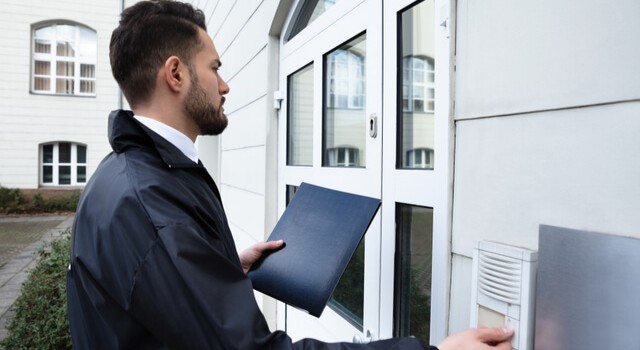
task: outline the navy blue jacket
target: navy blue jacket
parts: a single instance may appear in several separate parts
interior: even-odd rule
[[[109,118],[109,139],[113,150],[101,163],[83,191],[74,222],[71,262],[67,277],[68,312],[74,349],[295,349],[423,349],[416,339],[395,339],[362,346],[353,344],[326,344],[309,338],[293,344],[284,331],[271,332],[255,300],[251,283],[242,270],[216,185],[202,164],[195,164],[170,143],[135,120],[129,111],[113,111]]]

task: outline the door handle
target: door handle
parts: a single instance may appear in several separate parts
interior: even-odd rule
[[[368,128],[370,137],[372,138],[376,138],[377,136],[377,127],[378,129],[377,122],[377,115],[373,112],[369,117],[368,124]]]

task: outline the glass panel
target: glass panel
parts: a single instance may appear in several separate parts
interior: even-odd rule
[[[59,143],[58,149],[59,151],[58,160],[59,158],[59,163],[70,163],[71,161],[71,144],[69,143]]]
[[[75,51],[71,42],[64,42],[58,41],[57,44],[57,56],[66,57],[75,57]]]
[[[50,78],[35,77],[34,80],[34,90],[39,91],[50,91],[50,88],[51,82]]]
[[[77,182],[80,183],[85,183],[86,181],[86,167],[84,166],[78,166],[77,169]]]
[[[43,145],[42,147],[43,163],[52,163],[53,161],[53,145]]]
[[[47,26],[45,27],[39,28],[35,30],[35,37],[39,39],[49,39],[49,40],[54,38],[54,27],[52,26]]]
[[[53,181],[53,166],[49,166],[51,165],[47,166],[43,166],[43,183],[52,183]]]
[[[71,79],[56,79],[56,93],[67,94],[73,94],[74,90],[74,81]]]
[[[325,65],[325,99],[323,131],[323,166],[336,167],[365,167],[366,121],[365,106],[365,58],[366,38],[364,34],[326,55],[324,59]]]
[[[34,51],[37,53],[51,53],[51,42],[48,40],[36,39],[35,42]]]
[[[57,76],[62,76],[73,77],[74,75],[74,63],[72,62],[64,62],[58,61],[56,65],[56,72]]]
[[[316,1],[316,4],[310,17],[308,21],[307,25],[313,22],[335,4],[338,0],[318,0],[320,1]]]
[[[84,27],[79,27],[80,36],[78,48],[78,57],[95,57],[97,50],[96,32]]]
[[[288,205],[297,191],[299,187],[297,186],[290,185],[286,185],[286,203],[287,207]]]
[[[313,162],[313,65],[308,66],[293,74],[288,78],[289,104],[287,137],[288,141],[287,146],[287,165],[296,165],[311,166]]]
[[[75,57],[76,26],[68,25],[56,25],[57,51],[56,49],[57,56],[66,57]]]
[[[362,330],[363,318],[364,292],[364,269],[365,257],[364,240],[362,240],[347,267],[331,297],[328,304],[332,309],[340,314],[355,326]]]
[[[60,186],[61,185],[67,185],[71,184],[71,167],[69,166],[59,166],[59,171],[58,176]]]
[[[433,30],[434,26],[434,0],[426,0],[412,7],[399,14],[401,32],[399,38],[398,63],[402,65],[398,71],[403,73],[398,79],[398,108],[398,127],[399,133],[397,149],[397,168],[424,169],[433,170],[434,136],[434,78],[435,36]],[[417,162],[409,158],[424,155],[424,151],[430,154],[431,160]],[[418,156],[416,152],[422,152]]]
[[[306,0],[301,6],[291,30],[287,40],[290,40],[334,5],[340,0]]]
[[[77,152],[77,163],[81,164],[85,164],[86,162],[86,146],[78,145],[76,146]]]
[[[431,273],[432,251],[433,221],[433,209],[429,208],[402,204],[396,204],[396,224],[397,232],[395,278],[394,336],[416,336],[429,340],[431,295]]]
[[[49,75],[51,71],[51,62],[45,61],[37,61],[36,59],[34,67],[34,73],[38,75]]]
[[[95,81],[87,80],[80,80],[80,92],[83,93],[95,93]]]
[[[95,65],[91,64],[81,64],[80,67],[80,77],[87,78],[95,78]]]

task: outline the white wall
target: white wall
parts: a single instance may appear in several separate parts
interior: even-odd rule
[[[230,86],[230,93],[226,96],[225,111],[229,119],[229,125],[222,135],[214,138],[201,138],[198,145],[205,164],[218,183],[231,229],[239,252],[257,242],[265,239],[275,221],[275,181],[276,141],[270,135],[275,134],[276,115],[273,105],[273,93],[277,79],[277,50],[273,50],[274,43],[269,35],[279,2],[275,0],[209,1],[194,0],[194,6],[203,10],[206,16],[208,31],[221,58],[222,66],[220,73]],[[274,311],[275,305],[269,301],[262,301],[262,295],[257,296],[262,307]],[[271,326],[275,329],[275,313],[264,311]]]
[[[120,6],[118,1],[108,0],[97,0],[90,3],[80,0],[57,1],[39,0],[26,1],[16,0],[4,0],[0,13],[0,40],[2,64],[0,68],[0,148],[0,184],[4,187],[38,188],[39,144],[52,141],[69,141],[87,144],[87,177],[91,176],[100,161],[110,150],[107,138],[107,114],[116,107],[118,90],[111,73],[108,55],[108,47],[111,34],[117,23]],[[96,97],[57,96],[30,94],[31,25],[38,22],[56,19],[74,21],[94,29],[97,33]]]
[[[204,139],[199,151],[205,155],[211,152],[219,152],[218,165],[214,159],[207,164],[211,173],[219,175],[219,185],[229,220],[237,245],[241,249],[253,243],[264,239],[266,170],[266,153],[269,118],[274,116],[268,84],[268,68],[271,60],[267,46],[269,39],[268,31],[274,16],[278,1],[220,1],[193,1],[194,6],[202,9],[207,19],[208,30],[221,57],[222,65],[220,73],[230,86],[230,93],[226,96],[225,111],[229,119],[229,126],[219,138],[219,145],[215,145],[215,141]]]
[[[640,219],[635,212],[640,206],[640,83],[640,22],[636,19],[640,13],[640,3],[630,0],[607,2],[593,0],[556,2],[551,0],[516,2],[505,0],[476,1],[460,0],[458,4],[457,51],[457,66],[455,78],[455,174],[454,178],[452,244],[453,255],[450,332],[468,326],[468,306],[470,301],[469,284],[473,241],[487,239],[537,250],[539,223],[640,237]]]

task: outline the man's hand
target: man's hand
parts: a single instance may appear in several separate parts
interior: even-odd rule
[[[261,242],[256,244],[248,248],[239,254],[241,265],[245,274],[247,274],[251,267],[262,255],[264,251],[281,249],[284,245],[284,240],[275,241]]]
[[[487,350],[491,349],[508,350],[512,349],[509,339],[513,336],[514,330],[510,328],[489,328],[484,327],[480,328],[474,328],[458,333],[452,335],[444,339],[438,346],[438,350]]]

